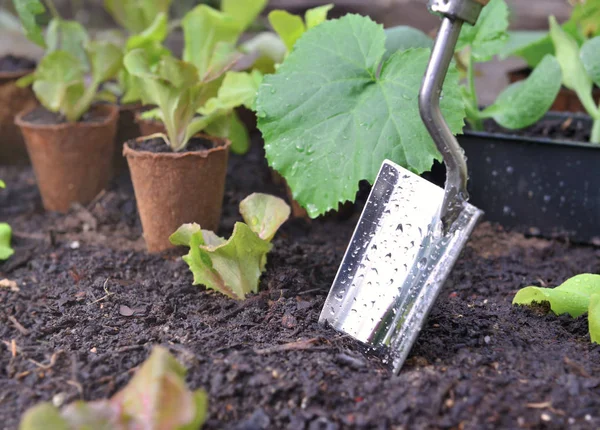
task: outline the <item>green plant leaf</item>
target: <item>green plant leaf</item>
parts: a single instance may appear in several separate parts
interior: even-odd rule
[[[600,344],[600,294],[592,294],[590,298],[590,302],[588,310],[588,317],[589,331],[591,338],[592,342]]]
[[[140,32],[129,37],[126,43],[126,49],[131,50],[144,47],[149,44],[157,42],[162,43],[168,35],[168,19],[166,14],[160,13],[155,18],[149,27]]]
[[[562,29],[558,24],[555,18],[552,15],[549,19],[550,25],[550,34],[555,47],[556,57],[561,67],[564,86],[576,92],[580,98],[587,97],[591,97],[592,82],[585,69],[579,55],[579,47],[576,40]]]
[[[201,77],[205,76],[210,68],[211,60],[215,53],[215,49],[219,43],[234,45],[241,34],[241,30],[237,21],[228,15],[214,9],[206,5],[199,5],[186,14],[182,21],[185,42],[183,55],[183,59],[195,65]]]
[[[209,99],[199,112],[204,115],[209,115],[217,111],[229,111],[240,106],[245,106],[250,109],[253,108],[259,86],[262,81],[262,74],[255,70],[249,73],[245,72],[227,72],[219,89],[216,97]]]
[[[120,48],[112,43],[108,42],[88,42],[85,47],[91,66],[92,81],[99,84],[114,78],[122,67],[123,54]]]
[[[86,54],[85,47],[89,40],[89,37],[84,27],[79,23],[75,21],[65,20],[58,18],[54,18],[50,23],[47,30],[46,39],[48,53],[59,51],[64,51],[79,59],[83,67],[87,70],[88,59]]]
[[[577,317],[587,312],[590,304],[590,297],[594,294],[600,294],[600,275],[592,274],[582,274],[571,278],[559,286],[555,288],[527,287],[520,290],[515,296],[512,303],[514,304],[529,305],[533,303],[538,303],[549,302],[551,309],[557,316],[566,313],[573,317]]]
[[[256,58],[253,67],[254,70],[258,70],[264,74],[275,73],[275,64],[280,64],[284,59],[287,52],[287,48],[281,39],[277,34],[270,32],[262,32],[242,44],[240,48],[243,52],[256,55]]]
[[[335,6],[332,4],[328,4],[320,6],[307,10],[305,14],[305,18],[306,28],[310,29],[326,21],[327,20],[328,12]]]
[[[513,129],[520,129],[533,124],[543,117],[551,107],[561,87],[562,81],[562,75],[559,63],[553,56],[547,55],[527,79],[513,84],[507,88],[499,95],[494,104],[483,111],[480,117],[485,118],[492,117],[499,124],[506,128]]]
[[[291,51],[297,41],[306,31],[306,27],[301,17],[292,14],[283,10],[274,10],[268,14],[268,19],[275,32],[278,34],[284,43],[288,51]]]
[[[6,187],[5,182],[2,180],[0,180],[0,188],[2,188],[2,189]]]
[[[581,49],[580,55],[582,63],[588,75],[597,86],[600,86],[600,36],[594,37],[596,38],[591,39],[584,44]]]
[[[584,0],[582,1],[578,1],[574,6],[571,15],[567,24],[571,25],[579,34],[583,40],[600,35],[600,0]]]
[[[433,44],[433,40],[420,30],[407,26],[396,26],[385,30],[386,40],[386,50],[385,59],[389,58],[394,53],[398,51],[403,51],[414,48],[432,48]]]
[[[205,117],[201,117],[199,120],[205,119],[205,124],[203,128],[208,135],[229,139],[231,143],[230,150],[236,154],[245,154],[248,150],[250,146],[250,137],[244,125],[239,118],[234,110],[221,114],[217,113]]]
[[[38,45],[44,48],[47,46],[41,29],[37,24],[36,17],[45,13],[46,10],[43,4],[40,0],[13,0],[13,4],[23,27],[27,38]]]
[[[508,18],[509,12],[505,0],[491,0],[486,7],[484,7],[475,25],[464,24],[457,45],[457,51],[461,50],[468,46],[471,50],[474,60],[479,61],[487,61],[500,52],[505,44],[508,37],[507,31],[509,24]]]
[[[189,266],[194,278],[194,285],[202,284],[235,299],[243,300],[249,292],[257,292],[261,273],[265,270],[267,253],[271,250],[272,246],[269,242],[279,227],[289,216],[290,209],[285,202],[275,197],[257,193],[248,197],[239,205],[245,220],[249,221],[251,226],[240,222],[236,223],[231,238],[225,240],[206,230],[201,230],[197,224],[187,224],[180,227],[170,238],[172,244],[181,245],[189,243],[190,251],[183,259]],[[260,238],[260,234],[268,240]]]
[[[12,230],[9,224],[5,223],[0,223],[0,260],[6,260],[11,257],[14,253],[14,251],[11,247]]]
[[[71,430],[69,423],[61,417],[60,411],[51,404],[49,403],[41,403],[27,410],[23,416],[19,426],[19,430],[41,430],[45,429],[60,430]]]
[[[441,158],[419,115],[418,94],[430,54],[426,48],[394,53],[381,67],[381,73],[377,74],[385,52],[385,33],[382,27],[364,16],[348,15],[340,19],[328,21],[312,29],[303,36],[275,74],[265,76],[257,97],[258,125],[264,137],[266,155],[270,165],[285,177],[296,199],[312,218],[338,207],[338,203],[355,199],[359,181],[364,179],[373,182],[384,160],[389,159],[416,172],[430,170],[433,160]],[[464,108],[460,96],[457,71],[453,67],[447,76],[441,107],[452,131],[456,133],[463,129]]]
[[[251,229],[255,233],[263,240],[270,242],[281,225],[289,218],[290,212],[290,208],[284,200],[270,195],[258,193],[253,193],[240,202],[240,212],[245,222]]]
[[[105,0],[104,5],[107,10],[119,25],[126,29],[132,34],[138,34],[148,29],[159,14],[168,15],[169,8],[173,0]]]
[[[510,31],[507,42],[499,53],[500,58],[507,58],[510,56],[518,56],[524,59],[529,67],[533,68],[539,64],[546,55],[554,55],[554,47],[548,31]]]
[[[111,400],[99,400],[92,402],[77,401],[68,405],[61,411],[61,415],[64,420],[69,423],[69,429],[80,429],[109,430],[122,430],[125,424],[120,422],[119,410],[111,404]]]
[[[222,11],[233,18],[237,22],[240,29],[242,31],[246,30],[256,19],[260,14],[267,4],[267,0],[222,0],[221,7]]]

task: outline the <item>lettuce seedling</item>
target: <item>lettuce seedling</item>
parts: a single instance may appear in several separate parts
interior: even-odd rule
[[[124,28],[131,34],[139,34],[145,31],[153,25],[159,15],[168,16],[169,8],[173,0],[104,0],[104,5],[106,9],[118,24]]]
[[[555,288],[544,288],[532,286],[526,287],[520,290],[515,296],[512,303],[522,305],[530,305],[534,303],[549,303],[552,312],[557,315],[561,315],[566,313],[575,318],[587,312],[588,316],[589,330],[592,342],[600,343],[600,275],[592,274],[581,274],[569,279],[559,286]]]
[[[237,222],[230,238],[226,240],[207,230],[202,230],[198,224],[183,224],[170,238],[171,244],[190,247],[189,253],[183,257],[193,274],[195,285],[201,284],[220,292],[234,299],[243,300],[249,292],[257,293],[261,274],[265,270],[267,255],[272,248],[271,241],[279,227],[289,218],[290,208],[282,199],[264,194],[254,193],[243,200],[240,204],[240,211],[245,222]]]
[[[0,225],[0,260],[6,260],[15,253],[11,247],[12,230],[9,224],[2,222]],[[4,181],[0,180],[0,188],[5,188],[5,184]]]
[[[46,49],[46,54],[37,67],[35,72],[20,79],[18,85],[27,86],[33,83],[33,90],[40,103],[48,110],[59,114],[71,123],[77,121],[87,112],[94,101],[104,96],[100,89],[101,84],[115,77],[122,66],[122,55],[120,49],[114,44],[108,42],[90,41],[85,29],[77,22],[64,20],[59,17],[53,18],[49,25],[45,40],[37,37],[42,33],[36,23],[36,15],[46,12],[43,4],[37,0],[13,0],[23,25],[31,39]],[[89,83],[86,84],[86,77],[89,73]]]
[[[389,159],[415,172],[422,172],[430,169],[434,159],[442,159],[421,120],[418,105],[418,94],[431,51],[425,48],[410,49],[389,54],[386,50],[386,34],[382,27],[367,17],[347,15],[343,18],[326,21],[308,31],[301,37],[275,74],[265,76],[256,100],[258,126],[264,136],[266,156],[270,166],[284,177],[292,191],[294,199],[307,209],[309,216],[315,217],[337,207],[339,202],[354,201],[360,180],[374,181],[384,159]],[[453,67],[448,74],[441,103],[442,110],[453,132],[458,134],[463,128],[464,108],[460,95],[457,70]]]
[[[483,119],[492,118],[503,127],[511,129],[518,129],[526,127],[536,122],[544,116],[552,105],[560,89],[562,76],[559,64],[553,56],[549,55],[544,57],[527,80],[513,84],[503,91],[492,105],[480,111],[475,85],[475,63],[488,61],[501,52],[508,39],[508,8],[504,0],[491,0],[489,4],[484,8],[475,26],[466,24],[461,32],[457,46],[458,57],[467,64],[467,83],[462,92],[467,114],[467,121],[474,130],[483,130]]]
[[[208,398],[205,390],[190,391],[186,388],[185,379],[186,369],[163,347],[155,347],[150,356],[142,365],[125,388],[114,395],[111,399],[88,402],[77,401],[60,410],[49,403],[42,403],[26,411],[19,426],[19,430],[37,430],[106,429],[117,430],[150,429],[195,430],[201,428],[206,418],[208,406]]]

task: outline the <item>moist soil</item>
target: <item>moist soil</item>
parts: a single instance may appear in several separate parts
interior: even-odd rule
[[[154,153],[174,153],[162,138],[151,138],[153,139],[135,140],[128,142],[129,147],[134,150],[151,152]],[[190,139],[185,148],[178,153],[206,151],[215,147],[215,143],[208,139],[197,137]]]
[[[550,138],[554,140],[584,142],[589,142],[591,135],[592,123],[589,118],[574,117],[570,117],[566,119],[556,119],[544,118],[531,126],[518,130],[507,129],[499,125],[494,120],[485,120],[484,127],[486,132],[495,133],[499,133],[523,137],[540,138]]]
[[[23,120],[32,124],[47,125],[55,125],[64,124],[68,122],[66,118],[62,114],[49,111],[46,108],[39,106],[23,116]],[[80,123],[99,123],[106,120],[106,115],[92,107],[88,112],[84,113],[78,121]]]
[[[10,54],[4,56],[0,56],[0,72],[16,72],[20,71],[33,70],[36,66],[36,62],[28,58],[15,56]]]
[[[43,212],[32,172],[27,168],[0,168],[0,176],[9,187],[0,194],[0,219],[13,225],[16,254],[0,266],[0,276],[16,282],[18,291],[0,287],[0,427],[15,429],[24,410],[42,400],[59,403],[108,397],[124,386],[155,345],[164,345],[188,368],[188,387],[206,389],[211,399],[206,429],[311,429],[375,428],[379,429],[596,428],[600,426],[600,346],[590,343],[586,317],[572,318],[547,314],[543,308],[523,308],[510,305],[517,289],[530,285],[553,286],[578,273],[600,273],[600,249],[528,237],[483,222],[474,232],[436,304],[399,376],[394,377],[379,358],[364,354],[361,344],[317,323],[318,316],[357,221],[364,197],[349,217],[288,221],[277,234],[259,292],[240,303],[192,284],[192,276],[176,251],[154,256],[145,252],[131,184],[127,177],[120,177],[90,205],[74,207],[66,216]],[[238,203],[250,193],[259,191],[285,196],[285,191],[272,184],[259,139],[255,138],[251,152],[243,157],[231,155],[220,235],[228,236],[239,219]]]

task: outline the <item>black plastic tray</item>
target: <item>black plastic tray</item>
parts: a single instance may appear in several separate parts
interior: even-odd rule
[[[468,160],[470,202],[485,212],[485,219],[503,225],[546,237],[562,236],[579,243],[600,243],[600,145],[594,144],[552,140],[543,138],[537,139],[501,134],[469,131],[457,138],[464,149]],[[432,171],[434,181],[443,183],[444,167],[438,164]],[[592,121],[583,115],[551,113],[546,116],[553,119],[566,119],[573,116]]]

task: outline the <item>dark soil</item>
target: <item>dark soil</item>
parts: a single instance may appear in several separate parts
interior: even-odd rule
[[[331,429],[354,428],[409,429],[562,428],[583,429],[600,427],[600,346],[590,343],[585,316],[576,319],[545,314],[539,309],[514,307],[510,303],[517,289],[529,285],[555,285],[580,272],[600,272],[600,250],[526,237],[486,224],[478,227],[453,272],[400,375],[394,378],[377,357],[365,356],[355,341],[317,324],[318,315],[359,215],[358,209],[348,220],[288,221],[276,237],[259,293],[240,303],[194,285],[185,263],[173,252],[150,256],[144,250],[130,182],[122,177],[88,207],[76,207],[66,216],[43,213],[31,170],[2,167],[0,174],[9,188],[0,194],[0,218],[13,224],[16,254],[0,267],[0,277],[16,281],[20,291],[0,287],[0,427],[15,429],[22,411],[40,401],[69,402],[78,399],[97,399],[112,395],[125,384],[156,343],[166,346],[188,369],[189,387],[204,387],[210,394],[210,413],[206,429]],[[221,231],[226,236],[239,218],[239,201],[254,191],[285,194],[273,185],[257,141],[249,155],[231,157]]]
[[[502,127],[492,120],[485,120],[484,127],[486,132],[495,133],[499,133],[523,137],[540,138],[550,138],[554,140],[563,140],[581,142],[589,142],[591,135],[592,124],[591,120],[578,117],[571,117],[567,119],[554,119],[544,118],[531,126],[520,130],[511,130]]]
[[[129,147],[136,150],[157,153],[174,153],[162,138],[153,138],[144,140],[128,142]],[[213,148],[216,146],[215,142],[208,139],[197,137],[191,139],[183,150],[179,151],[180,153],[206,151]]]
[[[55,125],[67,123],[67,119],[59,113],[51,112],[41,106],[39,106],[23,117],[24,120],[32,124]],[[83,123],[96,123],[104,121],[106,117],[105,113],[100,112],[92,107],[92,108],[82,116],[78,122]]]
[[[28,58],[15,56],[10,54],[0,57],[0,72],[12,72],[32,70],[36,68],[36,62]]]

